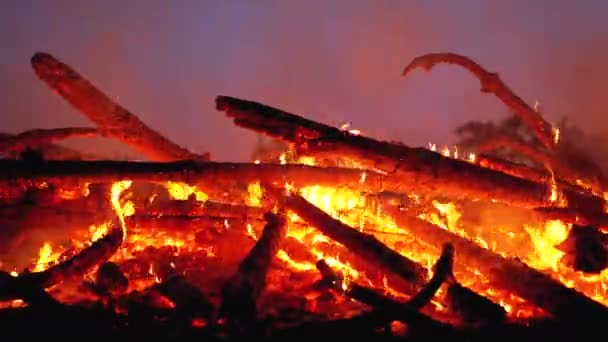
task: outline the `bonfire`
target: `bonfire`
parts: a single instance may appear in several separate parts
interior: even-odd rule
[[[608,322],[608,252],[606,200],[608,185],[600,174],[582,180],[578,169],[559,163],[560,132],[509,88],[499,77],[465,56],[448,53],[424,55],[413,60],[404,70],[403,76],[444,62],[463,67],[480,80],[482,92],[494,94],[522,121],[532,137],[526,141],[508,136],[494,136],[477,152],[415,147],[368,137],[349,127],[332,127],[258,102],[218,95],[215,108],[233,120],[236,125],[281,141],[287,148],[279,155],[245,163],[212,161],[210,155],[191,152],[153,130],[132,113],[116,103],[68,65],[45,53],[36,53],[31,62],[37,77],[93,122],[93,127],[42,129],[4,136],[0,142],[0,194],[3,225],[0,283],[0,311],[4,321],[20,323],[29,313],[38,311],[66,317],[92,328],[119,334],[140,325],[175,336],[235,337],[253,334],[264,337],[372,334],[379,336],[473,338],[506,331],[524,334],[549,323],[551,333],[562,333],[565,327],[600,329]],[[56,144],[67,137],[113,137],[145,155],[150,161],[103,160]],[[482,154],[499,145],[534,162],[523,164]],[[26,241],[35,246],[36,253],[28,252]]]

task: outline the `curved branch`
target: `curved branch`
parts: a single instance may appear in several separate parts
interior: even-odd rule
[[[412,298],[405,304],[414,309],[419,310],[430,301],[443,283],[453,277],[453,267],[454,249],[452,244],[448,243],[444,245],[444,246],[441,254],[434,266],[434,273],[432,277],[423,288],[412,297]]]
[[[195,154],[169,140],[154,130],[150,128],[135,115],[113,101],[91,83],[69,66],[61,62],[49,54],[40,52],[31,57],[31,63],[38,77],[73,106],[95,123],[100,130],[108,131],[108,135],[121,141],[154,160],[163,161],[186,159],[198,159],[209,160],[208,154],[202,155]]]
[[[468,57],[452,53],[433,53],[414,58],[405,68],[402,74],[404,77],[416,68],[422,68],[428,70],[441,63],[456,64],[466,69],[479,79],[481,83],[481,91],[487,93],[491,93],[498,97],[513,113],[519,116],[523,121],[532,131],[541,143],[548,149],[552,149],[554,145],[553,131],[551,125],[543,119],[541,115],[537,112],[511,90],[499,77],[497,73],[489,72]]]

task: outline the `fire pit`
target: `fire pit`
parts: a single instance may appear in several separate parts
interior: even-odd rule
[[[559,130],[552,128],[537,111],[518,97],[494,74],[462,55],[434,54],[418,57],[404,70],[404,75],[420,67],[429,69],[438,63],[452,63],[468,69],[481,81],[482,91],[494,94],[508,106],[531,134],[527,141],[504,135],[491,137],[475,154],[419,148],[372,139],[346,127],[335,128],[256,102],[218,95],[216,108],[234,120],[234,124],[289,143],[276,160],[247,163],[212,162],[210,156],[191,153],[148,127],[133,114],[114,102],[74,70],[49,54],[37,53],[31,60],[37,76],[94,123],[94,128],[67,128],[27,131],[1,140],[0,181],[3,254],[0,277],[0,316],[4,331],[63,336],[83,330],[97,335],[142,337],[153,336],[222,339],[255,335],[270,339],[297,337],[342,336],[469,339],[540,337],[562,337],[600,328],[608,321],[608,245],[604,195],[608,189],[600,173],[582,179],[578,170],[554,157],[560,145]],[[146,155],[151,162],[102,160],[54,144],[70,136],[98,136],[114,137]],[[535,163],[523,164],[478,153],[503,146]]]

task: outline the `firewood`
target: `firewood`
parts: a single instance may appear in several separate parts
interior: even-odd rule
[[[498,97],[514,114],[518,115],[545,148],[552,150],[555,143],[552,127],[541,115],[518,96],[499,78],[498,74],[489,72],[468,57],[452,53],[433,53],[414,58],[405,68],[402,75],[405,76],[415,69],[420,68],[428,70],[432,69],[436,65],[442,63],[454,64],[463,67],[479,79],[481,83],[481,91],[485,93],[491,93]]]
[[[307,223],[317,228],[320,232],[349,249],[353,253],[389,273],[395,274],[413,285],[422,285],[426,280],[428,274],[426,268],[394,251],[381,242],[372,235],[363,233],[351,227],[332,217],[297,194],[293,193],[286,193],[282,190],[268,186],[264,188],[279,204],[292,211]]]
[[[493,200],[527,208],[547,206],[550,202],[551,190],[547,184],[533,182],[481,167],[465,161],[448,158],[424,148],[414,148],[380,141],[348,133],[259,103],[219,95],[216,99],[216,107],[234,119],[235,124],[295,144],[303,154],[323,153],[338,158],[349,158],[372,170],[381,170],[395,178],[406,192],[423,192],[451,197],[455,199],[480,199]]]
[[[266,276],[272,261],[278,251],[282,239],[286,236],[287,230],[286,218],[281,215],[267,213],[265,216],[267,223],[261,236],[245,259],[240,264],[238,270],[227,282],[222,291],[222,302],[220,310],[220,317],[225,318],[233,328],[242,329],[248,329],[253,322],[257,319],[257,301],[265,287],[266,281]]]
[[[452,333],[456,331],[452,326],[439,322],[418,311],[417,308],[411,307],[406,303],[399,302],[371,288],[366,287],[353,282],[343,285],[341,277],[331,269],[331,267],[323,260],[319,260],[316,264],[317,268],[324,277],[325,282],[339,292],[360,302],[368,305],[392,320],[401,320],[406,323],[411,325],[415,328],[438,333]]]
[[[84,127],[69,127],[67,128],[45,129],[38,129],[30,130],[11,136],[7,136],[0,140],[0,154],[8,154],[23,150],[27,147],[37,147],[68,138],[75,137],[90,137],[99,135],[100,133],[97,129]]]
[[[602,321],[608,324],[608,308],[573,289],[567,287],[558,281],[543,273],[531,268],[522,262],[500,256],[484,248],[473,242],[435,225],[418,218],[401,214],[399,208],[386,207],[384,212],[393,218],[398,226],[404,229],[417,239],[438,248],[448,242],[453,244],[456,251],[456,266],[461,268],[472,267],[482,272],[491,282],[494,286],[511,291],[528,302],[535,305],[558,318],[571,320],[579,322],[583,317],[593,316],[600,325]]]
[[[91,83],[69,66],[61,62],[47,53],[38,52],[31,59],[32,66],[39,78],[74,107],[85,115],[96,124],[99,130],[125,143],[153,160],[166,161],[185,159],[194,159],[209,160],[209,155],[197,155],[179,146],[146,125],[135,115],[116,103],[98,89]]]

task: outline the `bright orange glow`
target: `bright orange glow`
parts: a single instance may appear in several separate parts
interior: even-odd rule
[[[172,198],[180,200],[184,200],[188,199],[191,194],[194,194],[197,201],[203,201],[203,202],[208,200],[208,195],[202,191],[196,186],[192,186],[181,182],[176,182],[169,181],[165,185],[169,193]]]

